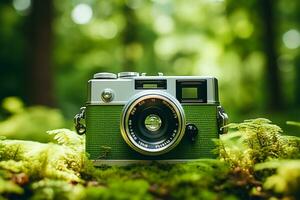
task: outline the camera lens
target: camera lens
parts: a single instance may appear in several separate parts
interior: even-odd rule
[[[174,148],[180,141],[183,136],[185,127],[185,119],[183,109],[179,102],[172,96],[166,93],[149,91],[150,92],[142,92],[134,96],[124,107],[121,118],[121,131],[123,138],[129,146],[138,152],[147,155],[159,155],[167,152]]]
[[[159,129],[161,126],[162,122],[160,117],[154,114],[151,114],[147,116],[145,120],[145,127],[150,131],[154,133],[155,133],[155,131],[159,130]]]

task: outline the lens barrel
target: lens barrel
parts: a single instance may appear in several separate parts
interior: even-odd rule
[[[179,143],[183,136],[185,131],[185,117],[183,108],[176,98],[164,92],[151,91],[147,91],[136,94],[124,107],[120,122],[120,128],[122,136],[125,141],[131,148],[140,153],[146,155],[158,155],[163,154],[171,150]]]

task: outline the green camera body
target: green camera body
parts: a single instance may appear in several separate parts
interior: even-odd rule
[[[217,79],[213,77],[191,76],[147,76],[132,72],[122,72],[117,75],[110,73],[99,73],[95,74],[93,79],[89,80],[88,85],[89,90],[87,103],[82,112],[75,117],[77,133],[86,133],[86,150],[90,159],[94,161],[95,165],[108,164],[124,164],[140,162],[156,161],[169,162],[182,162],[204,158],[213,158],[217,156],[212,152],[215,147],[213,139],[219,138],[219,135],[224,133],[227,129],[221,128],[226,124],[228,119],[227,115],[219,104],[218,95],[218,86]],[[85,118],[85,125],[80,123],[80,118]]]

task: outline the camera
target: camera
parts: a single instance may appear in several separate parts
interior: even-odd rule
[[[104,72],[95,74],[92,79],[88,81],[88,96],[86,106],[81,108],[81,112],[75,116],[75,128],[79,134],[85,134],[86,144],[85,148],[90,158],[96,165],[107,164],[117,164],[153,161],[181,162],[203,158],[213,158],[217,156],[211,151],[216,148],[213,139],[219,138],[219,135],[227,132],[224,127],[227,123],[228,117],[223,108],[220,106],[218,94],[218,82],[215,77],[201,76],[164,76],[161,72],[156,76],[148,76],[144,73],[130,72],[123,72],[116,74]]]

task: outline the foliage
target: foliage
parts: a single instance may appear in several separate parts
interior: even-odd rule
[[[66,125],[64,118],[61,112],[57,109],[48,108],[43,106],[34,106],[25,108],[22,101],[15,97],[9,97],[3,100],[2,105],[3,109],[7,111],[9,115],[9,117],[3,121],[0,122],[1,135],[11,139],[26,139],[30,140],[48,142],[50,139],[47,134],[43,134],[48,130],[60,128]]]
[[[231,199],[242,199],[257,198],[262,199],[284,197],[292,199],[299,195],[299,170],[299,160],[290,160],[299,157],[299,138],[280,135],[281,130],[278,126],[271,124],[269,120],[263,119],[254,119],[238,124],[232,124],[228,127],[239,130],[221,138],[219,142],[220,159],[202,159],[198,161],[172,165],[153,162],[146,165],[139,164],[127,166],[102,166],[96,169],[84,154],[84,136],[79,136],[74,132],[67,129],[61,129],[48,132],[56,142],[46,144],[36,142],[4,139],[0,141],[0,198],[19,199],[92,199]]]
[[[2,200],[1,195],[6,193],[13,194],[19,194],[19,195],[23,194],[23,189],[18,185],[9,180],[5,180],[0,177],[0,200],[1,198]]]
[[[83,193],[83,186],[79,185],[73,185],[67,182],[62,180],[45,179],[32,183],[31,188],[34,192],[32,199],[34,200],[45,199],[43,200],[60,199],[72,199],[76,200],[84,198]]]
[[[32,178],[37,180],[45,177],[50,178],[55,178],[70,181],[81,181],[80,176],[80,172],[83,167],[85,159],[83,144],[83,138],[79,139],[77,135],[73,132],[73,136],[70,138],[70,131],[65,129],[50,131],[50,134],[55,134],[55,137],[61,145],[50,143],[46,144],[28,141],[14,140],[4,140],[0,141],[1,148],[0,153],[1,162],[0,163],[0,168],[7,170],[14,173],[21,173],[23,172]],[[68,138],[73,141],[71,142],[66,139],[63,142],[62,138]]]
[[[265,180],[264,187],[266,189],[272,190],[276,193],[290,196],[294,196],[298,197],[300,196],[300,192],[299,188],[300,184],[300,160],[281,160],[279,161],[271,161],[264,163],[259,164],[255,166],[256,171],[257,170],[272,169],[276,169],[276,173]]]
[[[263,118],[257,118],[259,119],[246,120],[242,123],[237,124],[233,123],[228,125],[227,127],[232,129],[236,129],[237,131],[233,133],[223,136],[222,139],[217,142],[219,146],[221,159],[226,161],[230,163],[232,167],[252,168],[256,163],[260,163],[274,159],[293,159],[300,158],[299,150],[300,148],[300,139],[297,137],[289,136],[285,136],[281,135],[282,131],[280,127],[271,123],[271,121]]]
[[[288,121],[287,123],[288,125],[292,125],[300,127],[300,122]]]
[[[271,197],[272,195],[266,193],[266,191],[271,190],[276,194],[281,194],[288,196],[298,196],[299,192],[299,167],[300,149],[300,137],[282,135],[282,129],[276,125],[272,124],[270,120],[262,118],[257,119],[245,120],[244,122],[239,124],[233,123],[228,125],[228,128],[236,130],[235,132],[222,136],[221,140],[217,141],[219,151],[220,159],[229,163],[235,175],[239,174],[243,176],[239,180],[247,180],[248,178],[247,184],[253,186],[251,190],[252,195],[257,195],[261,197]],[[275,175],[273,169],[277,169]],[[284,160],[286,159],[297,159],[295,160]]]
[[[102,71],[117,72],[131,70],[155,74],[159,71],[169,75],[207,75],[219,77],[221,102],[230,113],[237,113],[248,114],[254,111],[263,110],[268,106],[267,102],[272,100],[268,93],[276,93],[266,86],[274,83],[267,80],[265,75],[280,73],[280,88],[284,88],[283,94],[279,99],[286,104],[287,110],[294,110],[297,105],[299,114],[299,46],[299,18],[298,11],[300,7],[299,1],[288,1],[280,0],[273,3],[273,8],[269,10],[277,15],[270,24],[276,25],[272,34],[266,36],[275,40],[271,49],[277,50],[278,56],[272,59],[278,63],[277,71],[271,73],[267,72],[266,63],[268,51],[261,47],[268,42],[261,39],[266,27],[262,22],[268,17],[263,17],[259,12],[264,4],[257,0],[242,1],[238,3],[232,0],[224,1],[214,0],[204,1],[184,0],[144,1],[140,0],[112,1],[91,0],[83,2],[54,0],[53,30],[52,47],[53,45],[52,65],[54,73],[55,93],[57,104],[69,118],[74,114],[86,99],[86,82],[95,72]],[[35,83],[40,80],[28,81],[26,74],[34,74],[30,67],[33,62],[29,56],[32,49],[35,45],[43,47],[47,45],[37,43],[26,30],[31,30],[30,25],[35,18],[29,16],[33,8],[32,1],[25,10],[19,10],[14,1],[0,1],[0,21],[2,29],[0,31],[0,65],[2,85],[0,95],[0,99],[13,94],[19,96],[28,101],[33,97],[27,93],[31,89],[29,85]],[[85,24],[78,24],[74,18],[74,11],[81,3],[85,3],[92,11],[92,19]],[[45,17],[35,16],[41,20]],[[32,32],[43,32],[37,29]],[[43,77],[49,74],[39,74]],[[294,121],[299,116],[295,114]],[[84,13],[78,17],[85,17]]]

